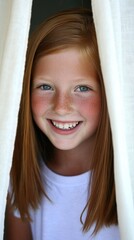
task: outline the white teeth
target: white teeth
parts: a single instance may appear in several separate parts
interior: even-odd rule
[[[58,128],[61,129],[67,129],[65,130],[71,129],[77,126],[79,122],[67,123],[60,123],[53,121],[52,120],[53,125]]]

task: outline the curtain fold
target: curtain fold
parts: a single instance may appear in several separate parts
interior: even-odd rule
[[[102,69],[107,98],[109,112],[112,130],[114,149],[114,154],[115,158],[114,165],[115,179],[118,215],[121,238],[123,240],[127,239],[132,240],[134,239],[134,173],[133,175],[134,163],[133,159],[134,157],[134,95],[134,24],[134,0],[92,0],[92,7],[94,19],[98,42]]]
[[[0,82],[0,239],[3,240],[4,220],[7,191],[8,191],[9,177],[10,170],[12,162],[12,157],[14,145],[14,141],[16,132],[17,120],[22,87],[23,73],[24,72],[25,58],[26,53],[28,36],[30,24],[31,12],[32,4],[32,0],[0,0],[0,14],[1,18],[0,25]]]

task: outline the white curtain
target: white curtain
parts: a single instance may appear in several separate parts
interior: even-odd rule
[[[134,163],[134,0],[92,0],[92,5],[93,13],[97,35],[101,62],[105,86],[112,129],[114,148],[115,161],[114,163],[116,190],[119,224],[121,237],[122,240],[134,240]]]
[[[9,174],[11,166],[12,156],[14,145],[14,140],[16,131],[17,119],[18,112],[22,86],[23,72],[24,72],[25,56],[26,52],[28,35],[30,23],[32,0],[0,0],[0,240],[3,240],[4,220],[6,201],[6,197],[8,188],[9,180]]]
[[[92,0],[92,5],[93,13],[97,35],[100,55],[105,85],[112,128],[113,139],[114,145],[115,163],[114,162],[117,201],[117,205],[120,231],[122,240],[134,240],[134,176],[133,172],[134,166],[134,105],[134,0]],[[3,240],[4,218],[9,178],[9,174],[12,162],[12,156],[17,123],[17,119],[21,94],[23,74],[24,70],[26,49],[30,23],[32,0],[0,0],[0,83],[0,240]]]

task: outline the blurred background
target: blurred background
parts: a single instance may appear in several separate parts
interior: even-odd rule
[[[43,20],[52,15],[62,10],[64,10],[79,7],[87,8],[91,8],[91,0],[33,0],[32,14],[31,21],[31,27],[30,31],[33,31],[37,25],[43,21]]]

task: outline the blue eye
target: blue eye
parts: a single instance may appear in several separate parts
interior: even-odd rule
[[[87,92],[91,90],[90,87],[86,86],[82,85],[84,86],[80,85],[82,86],[78,86],[76,89],[76,91],[81,92]]]
[[[42,84],[40,87],[40,89],[46,91],[53,90],[51,86],[46,84]]]

